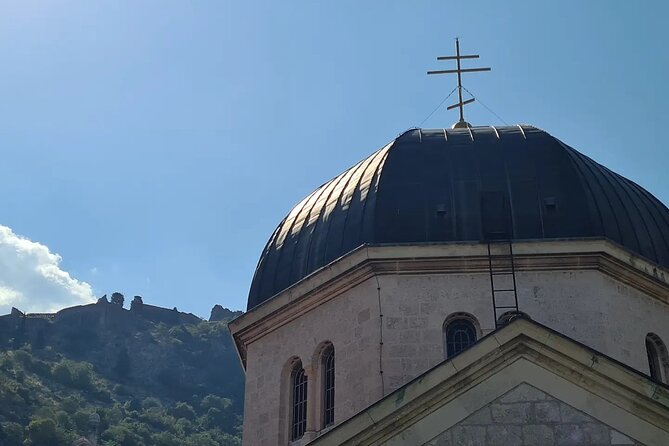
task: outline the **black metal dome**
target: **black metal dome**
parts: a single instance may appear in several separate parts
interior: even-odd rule
[[[545,239],[605,237],[662,266],[669,267],[669,209],[643,188],[590,159],[543,131],[529,126],[510,126],[463,129],[411,130],[345,172],[321,186],[293,208],[273,233],[260,258],[250,290],[247,307],[251,309],[337,258],[366,243],[404,243],[476,241],[488,238]]]

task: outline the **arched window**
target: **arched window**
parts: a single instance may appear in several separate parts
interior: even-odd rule
[[[649,374],[654,379],[661,382],[668,382],[669,378],[669,355],[666,347],[662,340],[656,334],[650,333],[646,337],[646,341],[645,341],[649,366]]]
[[[467,348],[476,341],[476,329],[472,320],[468,317],[456,317],[447,322],[444,327],[444,332],[446,351],[446,358],[449,358],[459,353]]]
[[[322,415],[324,428],[330,426],[334,423],[335,395],[335,355],[334,346],[330,343],[323,352],[321,361],[323,392],[322,398],[323,406],[323,413]]]
[[[292,441],[298,440],[303,436],[306,429],[307,413],[307,377],[300,361],[295,363],[291,374],[292,394],[291,438]]]

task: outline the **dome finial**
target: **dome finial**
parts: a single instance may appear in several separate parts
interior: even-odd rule
[[[472,72],[491,71],[490,67],[482,68],[475,68],[465,69],[461,68],[461,59],[472,59],[479,58],[479,55],[460,55],[459,38],[456,37],[456,56],[441,56],[437,57],[437,61],[446,60],[456,60],[457,64],[457,68],[454,70],[442,70],[428,71],[427,75],[436,74],[448,74],[457,73],[457,77],[458,83],[457,87],[459,99],[458,103],[447,107],[447,111],[455,108],[459,108],[459,121],[454,124],[451,128],[467,128],[472,126],[464,120],[464,105],[474,102],[475,98],[471,98],[463,101],[462,92],[463,88],[461,78],[461,74],[465,72]]]

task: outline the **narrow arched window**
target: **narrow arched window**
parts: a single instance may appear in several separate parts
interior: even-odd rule
[[[446,349],[446,357],[449,358],[459,353],[467,348],[476,341],[476,329],[473,322],[466,318],[457,318],[447,323],[444,330]]]
[[[300,361],[295,364],[291,374],[292,394],[292,406],[291,429],[291,440],[294,441],[299,439],[303,436],[306,429],[307,411],[307,377]]]
[[[330,344],[323,352],[321,365],[323,373],[322,379],[323,387],[323,415],[323,428],[333,425],[334,423],[335,397],[335,355],[334,346]]]
[[[649,365],[649,373],[652,378],[656,380],[660,380],[661,375],[660,371],[660,367],[658,354],[656,349],[652,342],[647,337],[646,342],[646,346],[647,354]]]
[[[646,344],[647,355],[649,366],[649,373],[652,378],[658,381],[666,383],[669,379],[669,355],[666,347],[662,340],[656,334],[650,333],[646,336],[645,346]]]

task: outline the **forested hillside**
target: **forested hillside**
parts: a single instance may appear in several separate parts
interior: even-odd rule
[[[0,445],[70,446],[77,439],[85,437],[105,446],[240,445],[243,390],[243,376],[227,327],[226,320],[171,325],[135,318],[130,311],[106,303],[90,311],[104,312],[106,318],[83,316],[75,324],[72,319],[40,325],[40,330],[32,330],[4,321],[0,325]],[[227,312],[228,317],[240,314]]]

